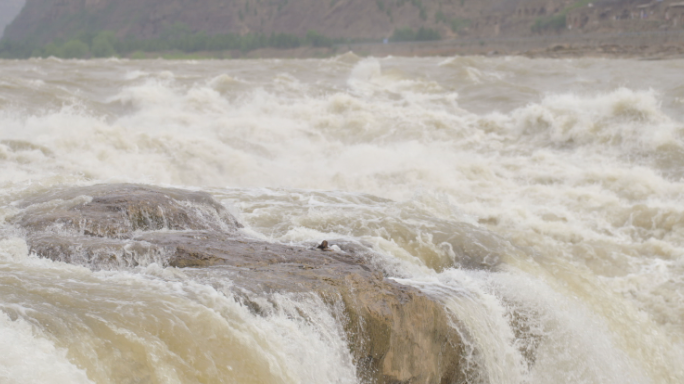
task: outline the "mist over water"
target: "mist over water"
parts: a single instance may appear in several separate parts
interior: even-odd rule
[[[276,294],[252,299],[263,308],[257,315],[235,297],[232,282],[219,270],[174,269],[158,261],[132,268],[92,268],[49,261],[29,255],[24,233],[8,222],[24,210],[17,202],[29,195],[58,187],[127,182],[208,191],[244,224],[243,233],[270,241],[300,244],[340,238],[373,251],[373,262],[399,283],[415,287],[444,304],[468,347],[464,364],[468,383],[684,383],[684,155],[684,61],[580,60],[533,60],[522,58],[360,58],[350,53],[329,59],[201,61],[58,60],[0,61],[0,351],[0,382],[111,383],[360,383],[337,312],[313,294]]]

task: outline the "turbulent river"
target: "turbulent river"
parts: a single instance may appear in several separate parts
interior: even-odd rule
[[[365,383],[335,310],[315,295],[276,293],[263,295],[259,312],[239,301],[231,276],[167,266],[163,260],[107,267],[51,261],[31,253],[25,232],[12,219],[27,209],[19,203],[29,195],[66,187],[130,183],[208,192],[245,226],[238,231],[248,237],[295,246],[335,239],[365,248],[387,279],[416,288],[446,305],[466,345],[461,363],[468,383],[684,383],[684,64],[684,60],[652,61],[589,59],[563,60],[469,57],[443,58],[360,58],[350,53],[329,59],[196,61],[58,60],[0,61],[0,383]],[[474,266],[474,261],[498,265],[490,269]]]

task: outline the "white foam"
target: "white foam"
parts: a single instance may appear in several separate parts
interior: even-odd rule
[[[0,381],[10,383],[71,383],[92,382],[113,383],[125,381],[152,380],[170,383],[182,383],[207,378],[247,383],[357,383],[357,378],[341,323],[334,320],[342,315],[313,295],[277,295],[261,302],[261,314],[253,313],[233,296],[232,284],[225,274],[215,271],[202,278],[193,277],[192,272],[160,267],[156,264],[125,271],[92,271],[82,268],[28,256],[25,242],[20,239],[0,240],[0,344],[7,353],[0,356]]]
[[[85,372],[69,361],[66,349],[56,348],[53,342],[43,336],[40,331],[36,331],[31,325],[20,319],[12,320],[4,313],[0,312],[0,348],[2,352],[0,360],[0,382],[8,384],[31,384],[52,383],[56,384],[67,383],[94,383],[87,376]]]
[[[405,277],[429,275],[454,265],[461,253],[484,259],[492,255],[549,283],[538,285],[540,301],[532,293],[519,300],[539,309],[556,325],[545,346],[546,356],[565,353],[569,360],[543,360],[548,368],[527,372],[514,355],[504,364],[523,377],[559,381],[560,372],[570,372],[578,382],[618,382],[626,379],[621,367],[642,359],[645,368],[634,367],[634,382],[654,376],[653,382],[682,382],[684,375],[673,362],[683,348],[684,282],[680,278],[684,256],[683,199],[684,133],[679,95],[671,86],[681,73],[681,62],[606,61],[587,59],[558,61],[464,57],[447,59],[364,59],[348,54],[330,60],[201,62],[129,61],[65,62],[59,59],[31,60],[31,72],[12,62],[1,62],[0,84],[17,84],[16,78],[25,79],[25,87],[2,88],[0,111],[0,195],[4,204],[53,186],[107,182],[135,182],[209,189],[233,207],[248,227],[242,231],[273,241],[312,242],[335,237],[374,245],[387,272]],[[3,239],[1,260],[6,263],[39,263],[26,255],[25,242]],[[574,315],[552,302],[576,295],[584,309]],[[662,338],[626,337],[642,321]],[[504,341],[510,342],[496,306],[485,306]],[[18,207],[3,207],[1,217],[9,221]],[[43,262],[46,269],[69,270],[64,264]],[[576,271],[587,281],[582,285],[564,269]],[[81,79],[62,68],[77,64]],[[600,374],[591,359],[610,366]],[[25,141],[33,146],[11,145],[1,140]],[[586,285],[607,295],[586,295]],[[16,230],[3,223],[3,236]],[[294,369],[289,377],[310,377]],[[576,335],[591,325],[597,332]],[[614,325],[627,318],[628,328]],[[656,345],[669,337],[675,341]]]

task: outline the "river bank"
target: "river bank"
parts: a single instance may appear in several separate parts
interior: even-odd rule
[[[400,56],[411,57],[469,55],[505,56],[509,55],[530,57],[561,58],[597,57],[657,59],[684,58],[684,31],[657,31],[649,32],[610,34],[544,35],[528,37],[464,38],[431,42],[420,42],[373,44],[351,44],[346,46],[347,49],[363,56]]]
[[[423,42],[383,42],[343,44],[335,45],[329,48],[303,47],[292,49],[265,48],[248,52],[232,51],[195,53],[191,55],[179,53],[160,55],[152,53],[146,54],[146,58],[161,57],[170,59],[179,58],[318,58],[331,57],[351,51],[360,56],[387,57],[385,56],[414,57],[482,55],[489,56],[521,56],[533,58],[578,58],[582,57],[605,58],[633,58],[654,60],[684,58],[684,31],[655,31],[608,34],[565,34],[522,37],[463,38]]]
[[[604,57],[657,59],[658,58],[677,58],[684,57],[684,31],[651,31],[641,32],[606,34],[573,34],[543,35],[526,37],[465,38],[418,44],[414,43],[372,44],[359,44],[354,51],[363,54],[365,50],[374,56],[394,55],[399,56],[440,56],[463,55],[514,55],[518,56],[559,58],[572,57]]]
[[[112,52],[113,57],[133,59],[199,60],[206,59],[316,59],[333,57],[350,52],[362,57],[430,57],[475,56],[519,56],[531,58],[627,58],[653,60],[684,58],[684,30],[662,30],[656,31],[610,33],[581,33],[545,34],[521,37],[467,37],[430,41],[410,41],[406,42],[384,41],[348,42],[318,46],[314,44],[301,44],[294,48],[279,48],[271,46],[256,49],[196,50],[180,50],[136,51],[118,54]],[[84,58],[91,57],[85,52]],[[43,57],[53,56],[44,53]]]

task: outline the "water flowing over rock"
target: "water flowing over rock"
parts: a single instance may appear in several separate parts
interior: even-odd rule
[[[23,210],[10,220],[25,231],[32,252],[46,258],[88,266],[92,268],[133,266],[153,262],[175,267],[212,268],[222,269],[234,284],[236,293],[253,312],[259,313],[260,307],[252,298],[278,292],[314,292],[331,306],[342,305],[337,320],[342,323],[360,380],[365,383],[457,383],[465,381],[461,366],[462,344],[460,337],[452,325],[454,320],[442,305],[414,288],[402,285],[386,277],[369,262],[363,251],[353,245],[339,244],[340,251],[324,251],[316,248],[270,243],[246,237],[238,231],[241,226],[233,216],[207,193],[134,185],[100,185],[52,191],[23,200],[19,205]]]

